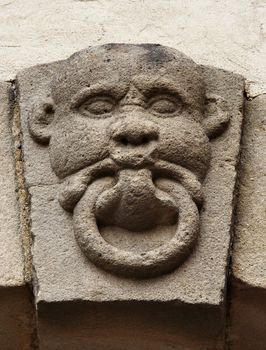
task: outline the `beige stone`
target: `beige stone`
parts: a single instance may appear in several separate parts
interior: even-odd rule
[[[0,161],[1,165],[0,172],[1,194],[0,211],[0,241],[1,239],[0,250],[1,267],[0,278],[0,285],[15,286],[22,285],[24,281],[23,272],[23,260],[21,243],[18,205],[16,193],[15,172],[15,164],[13,156],[13,149],[11,137],[11,115],[9,99],[11,94],[11,85],[9,84],[1,83],[0,88],[0,132],[1,136],[0,141]]]
[[[0,165],[0,182],[1,184],[0,191],[0,263],[0,348],[5,350],[24,349],[28,349],[31,341],[32,326],[31,324],[32,314],[29,291],[25,285],[24,276],[24,265],[22,249],[22,242],[20,228],[19,209],[16,190],[15,173],[15,164],[13,154],[13,147],[11,133],[11,84],[4,83],[0,83]]]
[[[182,303],[189,309],[191,304],[197,309],[200,304],[209,307],[215,332],[197,340],[197,349],[204,349],[207,339],[219,347],[223,341],[224,313],[224,298],[233,206],[233,197],[242,121],[243,80],[240,76],[213,68],[197,65],[183,54],[172,49],[156,45],[136,45],[111,44],[84,50],[63,61],[31,68],[20,73],[17,80],[23,131],[26,179],[31,197],[31,228],[34,239],[33,254],[36,300],[40,310],[53,310],[58,302],[64,302],[68,311],[75,299],[89,303],[112,302],[116,305],[138,302],[156,302],[155,311],[165,302]],[[40,314],[40,338],[45,344],[49,327]],[[77,323],[81,322],[86,330],[91,328],[90,322],[75,317]],[[98,350],[102,343],[91,338],[90,343]],[[204,312],[199,314],[199,323],[205,329]],[[136,332],[141,332],[141,325]]]
[[[231,317],[230,340],[232,344],[232,349],[265,349],[266,339],[265,331],[266,327],[266,259],[266,214],[265,210],[266,206],[266,163],[265,159],[266,145],[266,98],[264,94],[246,103],[246,114],[245,125],[243,133],[242,151],[240,169],[239,192],[239,197],[233,256],[233,289],[231,305]]]

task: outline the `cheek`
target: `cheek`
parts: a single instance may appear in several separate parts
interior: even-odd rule
[[[50,156],[52,167],[58,177],[62,178],[105,158],[108,154],[108,141],[105,132],[105,128],[101,127],[100,123],[97,124],[94,122],[72,118],[70,122],[58,122],[55,127],[55,131],[51,138],[50,145]]]
[[[159,156],[163,159],[183,166],[192,171],[201,178],[205,176],[210,160],[210,143],[201,125],[195,121],[169,120],[164,120],[161,126],[160,131]]]

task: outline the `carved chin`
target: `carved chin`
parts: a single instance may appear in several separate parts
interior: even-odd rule
[[[116,274],[137,278],[150,277],[165,273],[177,267],[191,252],[197,238],[199,226],[199,216],[198,209],[190,194],[181,184],[169,179],[159,179],[153,182],[151,171],[146,169],[136,170],[127,170],[121,170],[116,184],[112,178],[102,178],[95,181],[90,185],[74,209],[73,215],[75,236],[83,252],[94,264],[106,270]],[[107,242],[100,233],[102,227],[111,225],[114,231],[120,228],[130,231],[139,231],[153,232],[158,227],[174,227],[174,234],[168,240],[149,250],[136,252],[121,249]]]

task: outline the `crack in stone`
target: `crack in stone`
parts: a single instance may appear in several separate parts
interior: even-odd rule
[[[22,243],[22,249],[24,261],[23,271],[24,269],[24,280],[31,290],[31,302],[33,311],[30,319],[32,332],[31,333],[31,350],[38,350],[39,346],[36,311],[35,305],[34,294],[32,289],[35,288],[32,282],[35,274],[33,269],[31,249],[32,242],[32,238],[30,230],[30,196],[25,183],[23,154],[22,147],[22,137],[20,117],[19,107],[17,99],[17,90],[15,81],[11,81],[12,87],[10,96],[11,122],[11,132],[13,144],[13,151],[15,162],[15,174],[20,214],[20,232]]]
[[[243,132],[245,121],[243,117],[241,128],[241,132],[239,152],[236,161],[235,169],[236,173],[236,177],[234,189],[233,194],[232,206],[233,210],[231,220],[231,238],[229,247],[228,260],[228,268],[225,289],[225,323],[224,342],[225,350],[230,350],[231,346],[230,338],[231,324],[231,314],[232,292],[232,277],[233,279],[232,266],[234,249],[235,237],[235,229],[237,225],[238,219],[237,214],[239,194],[239,186],[241,175],[241,160],[242,152]],[[245,108],[245,100],[243,103],[243,111]],[[244,93],[246,100],[247,98],[245,88]],[[246,112],[240,111],[244,114]]]
[[[24,278],[26,283],[31,282],[32,278],[32,260],[30,248],[31,246],[31,238],[29,226],[30,226],[29,217],[29,204],[30,200],[28,191],[25,184],[24,171],[23,160],[22,143],[21,126],[19,112],[19,107],[16,98],[16,87],[14,81],[12,84],[11,109],[12,107],[12,134],[14,149],[15,165],[15,169],[17,186],[18,196],[20,208],[20,214],[21,228],[22,240],[24,259]]]

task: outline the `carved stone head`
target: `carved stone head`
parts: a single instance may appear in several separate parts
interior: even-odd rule
[[[36,103],[29,119],[29,129],[32,136],[37,142],[49,145],[50,160],[53,170],[63,182],[59,200],[62,207],[73,214],[74,230],[78,244],[87,257],[98,266],[113,273],[134,277],[148,277],[158,275],[174,269],[188,256],[196,242],[199,231],[199,211],[203,198],[201,185],[208,170],[211,154],[210,138],[218,136],[230,118],[224,109],[225,102],[218,96],[206,96],[204,79],[200,67],[182,53],[163,46],[147,44],[139,45],[110,44],[85,50],[72,56],[62,64],[59,74],[53,78],[50,96],[44,101]],[[131,248],[124,248],[123,239],[131,243]],[[154,241],[153,245],[142,243]]]

